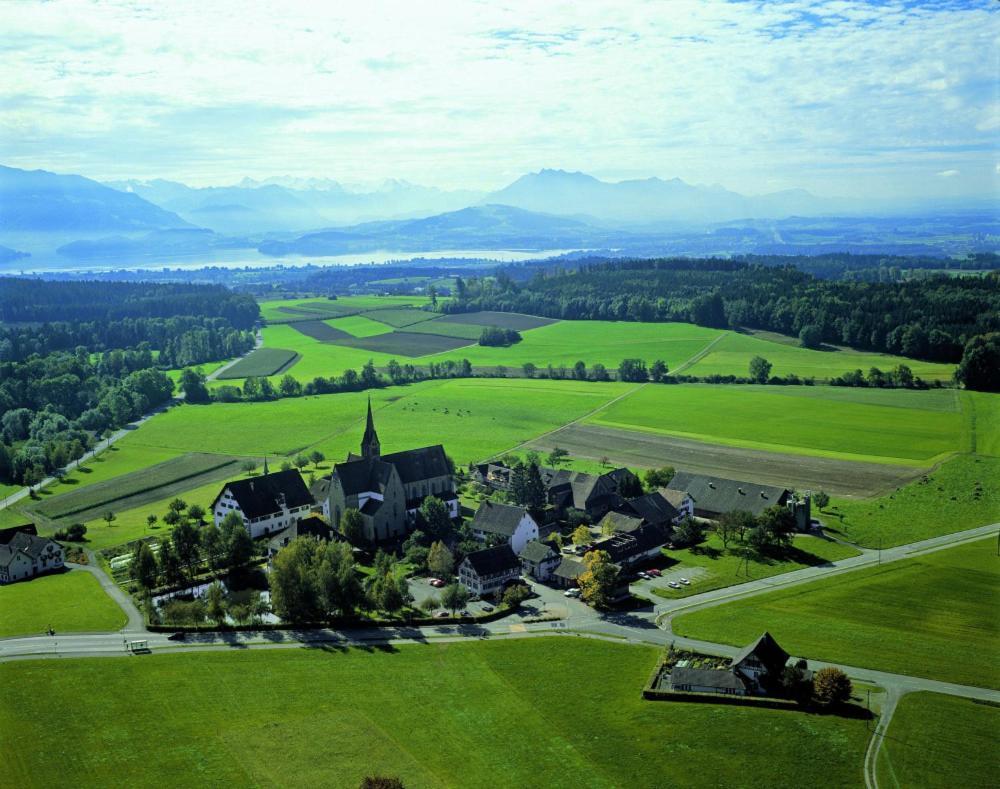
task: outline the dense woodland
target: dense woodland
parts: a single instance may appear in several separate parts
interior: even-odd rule
[[[171,399],[174,386],[164,370],[239,355],[254,346],[252,327],[259,310],[252,298],[215,286],[72,282],[5,279],[0,280],[0,449],[0,479],[30,484],[82,455],[104,431],[124,425]]]
[[[513,311],[564,319],[658,321],[688,321],[711,327],[739,326],[799,335],[804,331],[816,341],[939,361],[958,362],[965,346],[973,337],[1000,330],[1000,274],[994,271],[984,276],[953,277],[942,275],[897,282],[875,282],[820,279],[791,266],[777,268],[744,261],[675,259],[620,261],[585,264],[576,269],[553,272],[537,271],[529,281],[518,284],[505,269],[493,278],[456,282],[456,299],[439,307],[446,312],[485,310]]]

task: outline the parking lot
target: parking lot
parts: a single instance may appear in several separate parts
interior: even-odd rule
[[[563,595],[562,590],[551,588],[528,579],[524,579],[536,596],[525,601],[519,614],[522,618],[543,617],[565,617],[568,611],[567,600]],[[419,607],[423,601],[432,596],[439,599],[441,590],[430,585],[428,577],[409,578],[409,590],[414,599],[414,605]],[[470,600],[465,609],[472,615],[480,615],[489,612],[485,609],[496,607],[492,600],[476,601]],[[439,607],[436,611],[445,610]]]

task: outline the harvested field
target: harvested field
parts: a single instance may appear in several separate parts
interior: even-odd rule
[[[299,354],[294,351],[277,348],[262,347],[256,350],[216,377],[220,380],[233,379],[241,379],[250,376],[268,376],[281,374],[287,371],[299,358]]]
[[[336,343],[345,339],[349,340],[354,338],[354,335],[340,329],[331,326],[321,320],[309,320],[290,323],[289,326],[302,334],[312,338],[321,342],[331,342]]]
[[[490,311],[451,314],[441,317],[439,321],[482,326],[496,326],[501,328],[519,330],[528,330],[552,324],[558,322],[552,319],[517,313],[510,313]]]
[[[82,522],[100,517],[109,510],[120,511],[135,508],[214,481],[218,481],[240,475],[239,461],[232,456],[201,453],[189,453],[180,457],[88,486],[80,490],[55,496],[39,502],[26,510],[47,520]]]
[[[795,455],[703,443],[685,439],[587,424],[574,424],[539,438],[529,444],[530,448],[547,451],[557,446],[567,449],[573,456],[597,460],[607,455],[614,463],[647,467],[670,465],[688,471],[762,483],[825,491],[840,496],[855,498],[868,497],[892,490],[919,476],[922,470],[910,467],[849,461],[830,458]]]
[[[387,354],[411,357],[417,357],[445,352],[472,344],[471,340],[433,334],[402,332],[397,332],[340,341],[336,344]]]
[[[477,341],[485,327],[479,325],[450,322],[446,322],[439,318],[412,325],[406,328],[408,332],[435,334],[451,337]]]
[[[372,319],[396,328],[400,328],[436,318],[436,313],[416,309],[404,308],[389,308],[373,310],[363,313],[364,317]]]

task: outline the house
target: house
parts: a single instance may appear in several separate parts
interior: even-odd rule
[[[63,547],[53,540],[20,530],[11,533],[7,542],[0,544],[0,584],[11,583],[63,568],[65,559]]]
[[[343,513],[350,508],[356,509],[362,514],[364,538],[373,543],[399,538],[411,531],[416,522],[416,513],[426,497],[435,496],[445,504],[451,517],[458,518],[460,508],[451,467],[442,446],[438,445],[383,455],[375,428],[369,399],[365,433],[361,445],[361,455],[350,454],[346,462],[336,464],[329,478],[329,493],[324,512],[333,524],[339,524]]]
[[[240,516],[251,537],[255,538],[281,530],[294,524],[309,513],[314,501],[297,468],[270,473],[265,460],[263,475],[227,483],[214,500],[211,507],[215,525],[219,526],[228,514],[235,513]]]
[[[501,539],[511,546],[515,554],[519,554],[530,540],[539,540],[539,526],[526,508],[496,502],[484,501],[479,507],[470,525],[474,538],[481,542],[486,542],[493,538]]]
[[[507,585],[519,579],[521,572],[521,563],[508,543],[468,553],[460,564],[458,574],[459,580],[474,596],[483,597],[498,593]]]
[[[608,534],[616,532],[631,532],[643,525],[643,519],[637,515],[629,514],[619,510],[611,510],[601,520],[598,525],[602,533]]]
[[[523,573],[541,582],[546,582],[551,578],[554,571],[561,561],[561,556],[550,544],[535,540],[530,540],[519,553]]]
[[[667,529],[659,525],[645,524],[629,532],[618,532],[592,543],[592,550],[606,552],[612,562],[626,568],[639,564],[660,554],[660,550],[667,542],[669,533]]]
[[[694,516],[694,503],[690,496],[684,490],[675,490],[668,488],[658,488],[657,492],[670,504],[678,511],[680,520]]]
[[[548,502],[561,512],[572,507],[585,512],[592,522],[597,522],[611,509],[621,504],[624,499],[623,493],[632,490],[641,490],[639,479],[629,470],[625,468],[614,469],[599,475],[562,469],[540,468]]]
[[[669,688],[678,691],[735,695],[767,695],[780,686],[789,656],[777,643],[769,633],[765,632],[731,660],[728,669],[696,669],[688,667],[684,660],[671,669]]]
[[[268,541],[268,559],[272,559],[280,550],[288,545],[293,540],[299,537],[311,537],[316,540],[326,542],[343,540],[343,536],[322,519],[314,515],[310,515],[274,534]]]
[[[476,483],[498,490],[510,490],[512,478],[512,468],[500,463],[487,462],[473,465],[471,469],[471,477]]]
[[[579,577],[586,571],[587,567],[582,560],[572,557],[564,556],[553,571],[550,577],[553,584],[559,588],[570,588],[578,586]]]
[[[628,499],[620,508],[621,511],[639,517],[644,524],[660,526],[668,529],[680,523],[689,513],[678,508],[672,503],[659,490],[644,495]]]
[[[790,489],[685,472],[677,472],[669,485],[669,489],[686,493],[693,500],[694,516],[714,520],[725,512],[745,511],[756,517],[768,508],[776,505],[788,507],[795,515],[797,527],[803,531],[808,529],[811,520],[810,501],[808,495],[798,502]]]

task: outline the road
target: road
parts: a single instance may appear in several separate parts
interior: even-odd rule
[[[108,449],[112,445],[130,434],[150,419],[166,410],[183,402],[183,391],[178,396],[174,397],[168,402],[156,407],[143,416],[98,442],[93,449],[88,451],[79,459],[68,464],[60,470],[62,474],[66,474],[95,457],[99,453]],[[242,356],[236,358],[206,376],[207,380],[213,380],[221,373],[261,346],[263,341],[261,333],[258,331],[255,338],[255,347]],[[3,509],[30,496],[30,490],[26,487],[0,500],[0,509]],[[52,475],[44,478],[36,487],[40,489],[57,481],[58,476]]]

